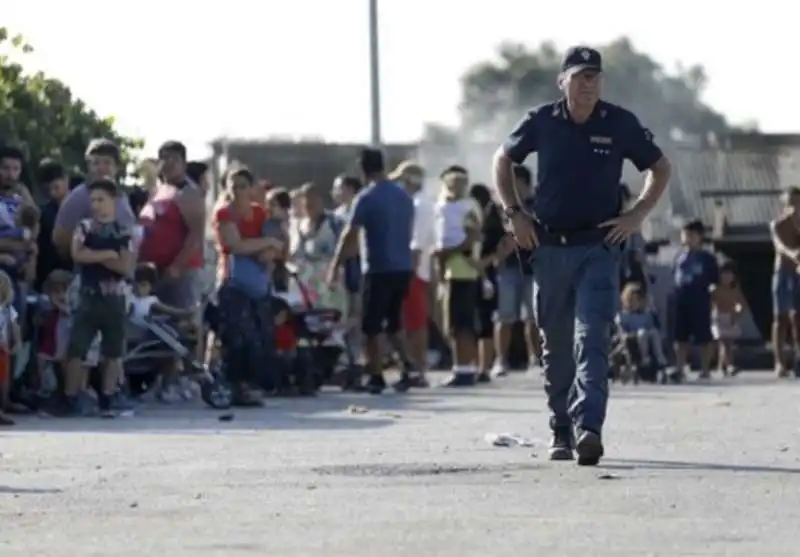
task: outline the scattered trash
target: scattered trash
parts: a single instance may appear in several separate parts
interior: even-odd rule
[[[354,405],[350,405],[347,407],[347,411],[351,414],[364,414],[369,412],[369,409],[365,407],[361,406]]]
[[[787,452],[789,448],[788,446],[782,446],[778,448],[779,452]]]
[[[613,474],[608,473],[604,473],[597,476],[597,479],[604,480],[615,480],[620,479],[620,477]]]
[[[516,447],[533,447],[534,445],[533,441],[517,434],[509,433],[503,433],[499,434],[495,433],[486,433],[485,438],[486,442],[495,447],[503,447],[507,448]]]
[[[134,502],[129,505],[129,508],[138,508],[139,505],[138,502]]]
[[[395,419],[399,419],[402,418],[402,414],[388,412],[384,412],[380,415]]]
[[[729,407],[733,404],[729,401],[725,400],[716,401],[714,405],[720,407]]]
[[[234,413],[226,413],[219,415],[218,420],[221,422],[229,422],[233,421],[234,417]]]

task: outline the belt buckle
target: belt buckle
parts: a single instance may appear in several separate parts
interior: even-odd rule
[[[560,242],[562,245],[566,245],[567,243],[567,239],[565,235],[560,235],[559,238],[560,238]]]

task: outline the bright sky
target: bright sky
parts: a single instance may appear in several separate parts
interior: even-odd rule
[[[368,0],[227,0],[223,2],[189,2],[185,0],[4,0],[2,24],[24,35],[37,51],[33,64],[70,84],[74,92],[103,115],[114,114],[123,132],[146,138],[149,149],[168,138],[183,139],[194,157],[205,155],[205,142],[221,135],[254,138],[271,136],[322,137],[328,140],[369,140]],[[531,0],[380,0],[383,127],[385,141],[415,140],[426,121],[455,122],[459,92],[458,77],[471,63],[490,57],[497,42],[511,40],[534,44],[549,39],[561,46],[579,43],[600,43],[624,35],[665,65],[703,63],[711,79],[706,100],[736,122],[757,120],[765,131],[800,131],[800,110],[786,110],[786,100],[772,101],[779,77],[783,90],[795,96],[800,80],[792,62],[791,33],[797,33],[783,1],[767,0],[747,4],[677,0],[665,4],[619,0],[572,0],[564,4]]]

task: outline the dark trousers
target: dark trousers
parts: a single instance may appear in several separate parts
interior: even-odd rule
[[[271,390],[277,387],[274,340],[274,323],[269,296],[255,299],[233,285],[226,283],[220,287],[218,294],[218,336],[221,346],[221,372],[233,386],[245,383],[252,386],[261,386]]]

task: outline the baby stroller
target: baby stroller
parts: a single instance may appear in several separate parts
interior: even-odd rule
[[[284,301],[290,310],[291,321],[297,340],[298,355],[314,367],[313,374],[319,388],[326,384],[344,386],[350,383],[359,372],[351,349],[345,338],[346,332],[342,312],[336,309],[314,307],[309,291],[299,278],[298,274],[292,269],[288,269],[288,283],[283,291],[274,291],[272,295]]]
[[[123,363],[131,394],[141,395],[154,385],[158,374],[152,370],[163,360],[177,358],[182,362],[184,371],[199,385],[202,400],[211,407],[217,409],[230,409],[232,394],[230,388],[218,373],[208,369],[194,358],[192,348],[197,340],[183,336],[169,322],[168,318],[156,316],[138,316],[131,313],[129,317],[129,336],[128,347]]]
[[[652,383],[666,383],[670,381],[669,376],[655,358],[646,358],[642,351],[640,341],[635,334],[627,333],[618,325],[614,325],[614,330],[612,338],[612,349],[609,356],[609,379],[614,382],[618,381],[623,384],[631,383],[636,384],[642,381]],[[658,318],[654,312],[654,320],[658,328]]]

